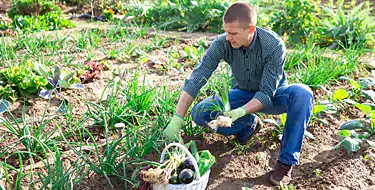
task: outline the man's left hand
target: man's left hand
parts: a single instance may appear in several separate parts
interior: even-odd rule
[[[246,115],[247,112],[246,112],[245,108],[241,107],[239,107],[239,108],[231,110],[227,112],[223,112],[223,115],[227,117],[231,117],[232,118],[232,122],[233,122],[238,119]]]

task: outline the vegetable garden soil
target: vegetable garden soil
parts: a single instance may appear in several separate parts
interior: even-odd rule
[[[344,149],[333,150],[333,146],[339,142],[340,138],[337,134],[339,125],[346,120],[356,118],[360,115],[358,110],[349,107],[345,112],[334,115],[323,115],[319,118],[324,118],[329,122],[328,126],[316,124],[309,126],[308,131],[315,135],[315,140],[305,139],[302,149],[300,163],[292,172],[293,181],[291,182],[296,189],[363,189],[375,189],[375,148],[363,149],[349,157]],[[207,189],[223,190],[228,189],[240,189],[245,186],[254,189],[275,189],[267,180],[277,159],[280,144],[272,136],[273,125],[265,125],[255,136],[251,144],[247,146],[236,146],[231,137],[227,138],[217,134],[206,133],[201,136],[183,136],[186,143],[193,139],[197,144],[199,150],[208,149],[216,158],[216,162],[211,169],[211,173]],[[68,90],[62,93],[70,98],[70,102],[74,107],[74,115],[79,116],[87,109],[80,99],[98,101],[106,83],[112,76],[111,71],[105,71],[102,79],[86,84],[84,91]],[[183,80],[192,72],[192,67],[186,69],[183,74],[173,70],[169,73],[161,73],[154,68],[146,64],[140,67],[149,74],[147,80],[152,85],[161,85],[162,75],[166,74],[169,79],[173,81],[176,87],[183,84]],[[75,189],[112,189],[104,176],[92,175],[88,178],[83,180]],[[210,43],[215,34],[201,33],[188,34],[184,33],[179,33],[186,43],[172,44],[182,51],[185,45],[195,43],[200,39],[206,38]],[[27,115],[40,117],[43,113],[47,101],[36,98],[28,100]],[[21,115],[23,100],[12,104],[11,110],[17,117]],[[165,55],[163,48],[150,53],[149,58],[163,60]],[[124,189],[125,183],[115,177],[110,177],[114,189]],[[131,61],[115,63],[125,69],[132,69],[140,66]],[[53,99],[48,109],[50,114],[57,109],[61,100]],[[320,90],[313,90],[316,100],[326,94]],[[157,161],[156,153],[152,152],[146,159]],[[344,82],[337,84],[336,88],[348,85]],[[374,62],[374,56],[370,56],[366,62]],[[163,33],[168,36],[172,33]],[[262,119],[266,117],[261,114]]]

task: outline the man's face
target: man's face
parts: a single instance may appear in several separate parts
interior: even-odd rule
[[[242,46],[248,46],[250,43],[250,35],[252,35],[254,31],[251,31],[252,26],[249,26],[245,28],[242,24],[242,27],[238,21],[235,22],[228,23],[224,23],[223,26],[224,30],[226,33],[226,40],[230,42],[231,46],[234,48],[239,48]]]

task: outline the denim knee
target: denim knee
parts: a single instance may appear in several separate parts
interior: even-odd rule
[[[203,112],[198,109],[201,105],[202,104],[199,104],[194,106],[191,112],[191,115],[193,122],[200,126],[206,126],[206,120],[205,122],[204,112]]]
[[[290,87],[292,91],[292,93],[291,94],[293,99],[297,99],[298,101],[302,101],[304,102],[313,104],[314,102],[313,92],[312,91],[310,87],[306,85],[302,84],[295,84]]]

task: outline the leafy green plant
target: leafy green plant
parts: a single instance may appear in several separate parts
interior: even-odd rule
[[[48,90],[44,89],[39,92],[39,96],[45,99],[50,99],[53,92],[59,92],[56,90],[64,88],[77,89],[84,89],[84,86],[81,84],[75,83],[77,84],[72,84],[72,82],[74,82],[73,78],[75,74],[75,72],[67,72],[61,71],[59,67],[57,66],[54,67],[53,75],[50,75],[48,69],[41,64],[36,64],[36,69],[38,73],[47,79],[49,83],[52,87],[52,89]]]
[[[135,124],[139,124],[140,120],[146,115],[150,112],[152,112],[152,102],[154,93],[154,89],[147,89],[144,83],[139,91],[139,75],[140,74],[136,73],[131,81],[129,81],[125,87],[121,87],[122,83],[120,78],[116,77],[106,86],[105,91],[107,91],[106,97],[100,97],[104,101],[99,104],[92,102],[88,102],[88,108],[90,117],[94,120],[95,124],[103,127],[105,123],[112,127],[117,123],[125,123],[130,125]],[[105,117],[108,121],[102,117],[104,117],[103,113],[105,113]]]
[[[25,113],[25,109],[23,109],[22,117],[21,120],[17,119],[11,112],[10,114],[10,119],[6,118],[3,119],[2,124],[7,130],[5,131],[17,139],[12,141],[9,144],[16,146],[21,143],[26,149],[28,153],[25,154],[33,153],[38,154],[40,153],[46,154],[51,152],[51,148],[55,141],[51,138],[56,130],[57,129],[45,131],[50,123],[51,123],[53,119],[46,118],[44,114],[40,121],[32,120],[26,122]],[[3,150],[4,152],[7,149],[11,148],[11,145]]]
[[[339,52],[340,56],[335,55],[335,53],[327,49],[320,48],[315,44],[310,42],[305,46],[298,46],[290,55],[287,62],[286,66],[286,70],[289,74],[290,80],[302,83],[311,86],[323,85],[332,83],[336,81],[338,77],[342,76],[346,76],[351,74],[356,71],[359,64],[358,59],[361,51],[353,49],[357,47],[344,48],[345,52]]]
[[[280,1],[279,11],[276,11],[272,14],[270,24],[273,30],[277,32],[278,34],[282,35],[287,34],[289,43],[306,43],[308,37],[313,33],[315,28],[317,25],[318,21],[314,14],[319,11],[318,2],[311,0],[286,0],[284,1]]]
[[[114,10],[113,10],[109,8],[110,9],[105,9],[102,11],[102,15],[105,20],[109,21],[113,19],[115,13]]]
[[[37,74],[35,71],[34,63],[30,62],[25,63],[27,64],[7,68],[0,70],[0,81],[2,81],[5,86],[5,88],[8,88],[5,92],[10,93],[6,91],[9,91],[9,86],[18,93],[16,94],[18,95],[24,96],[28,95],[37,94],[37,92],[41,89],[46,87],[48,83],[47,79],[46,79],[41,75]],[[6,86],[9,85],[8,87]]]
[[[9,109],[10,105],[8,101],[6,100],[0,99],[0,114],[4,113],[5,112]]]
[[[375,91],[371,89],[374,87],[375,87],[375,78],[371,77],[362,77],[358,78],[358,82],[353,79],[348,77],[341,77],[338,79],[347,81],[351,84],[352,88],[353,89],[349,90],[349,95],[355,100],[357,100],[362,96],[371,101],[374,103],[375,101]],[[373,74],[374,75],[375,75],[374,71]]]
[[[332,46],[337,46],[340,41],[344,47],[348,47],[351,44],[357,43],[363,45],[370,42],[374,43],[375,39],[375,23],[373,22],[374,18],[370,13],[374,10],[369,1],[363,2],[353,7],[350,7],[350,11],[346,11],[344,7],[348,5],[343,0],[335,1],[335,3],[331,0],[326,4],[322,6],[323,12],[322,20],[322,24],[318,28],[317,32],[316,39],[320,45],[325,46],[334,45]],[[356,1],[352,1],[352,6]]]
[[[8,13],[8,16],[13,19],[18,15],[26,16],[35,16],[44,15],[50,12],[55,12],[59,14],[63,13],[62,12],[61,9],[52,2],[43,0],[16,0],[18,1],[13,1],[12,6]]]
[[[375,113],[370,106],[361,104],[355,104],[355,108],[356,107],[366,114],[366,118],[363,120],[351,120],[344,123],[340,126],[340,130],[338,134],[344,138],[338,144],[334,146],[335,150],[341,146],[344,147],[349,155],[351,155],[355,152],[358,151],[363,143],[366,142],[372,147],[375,147],[374,134],[375,136]]]
[[[279,115],[280,122],[279,122],[274,119],[267,119],[261,120],[265,123],[268,123],[273,124],[276,128],[272,130],[275,131],[275,134],[272,135],[275,136],[280,140],[282,139],[282,137],[286,121],[287,117],[287,115],[286,113]],[[314,137],[311,133],[306,130],[305,130],[304,134],[307,138],[312,139],[314,139]]]
[[[142,3],[134,1],[124,7],[129,14],[135,16],[137,22],[143,22],[150,23],[162,29],[177,29],[190,32],[199,31],[210,31],[215,32],[222,31],[222,17],[225,11],[229,6],[229,1],[223,0],[216,1],[210,0],[203,0],[191,1],[187,0],[179,1],[175,0],[167,1],[158,0],[153,3],[148,2]]]

